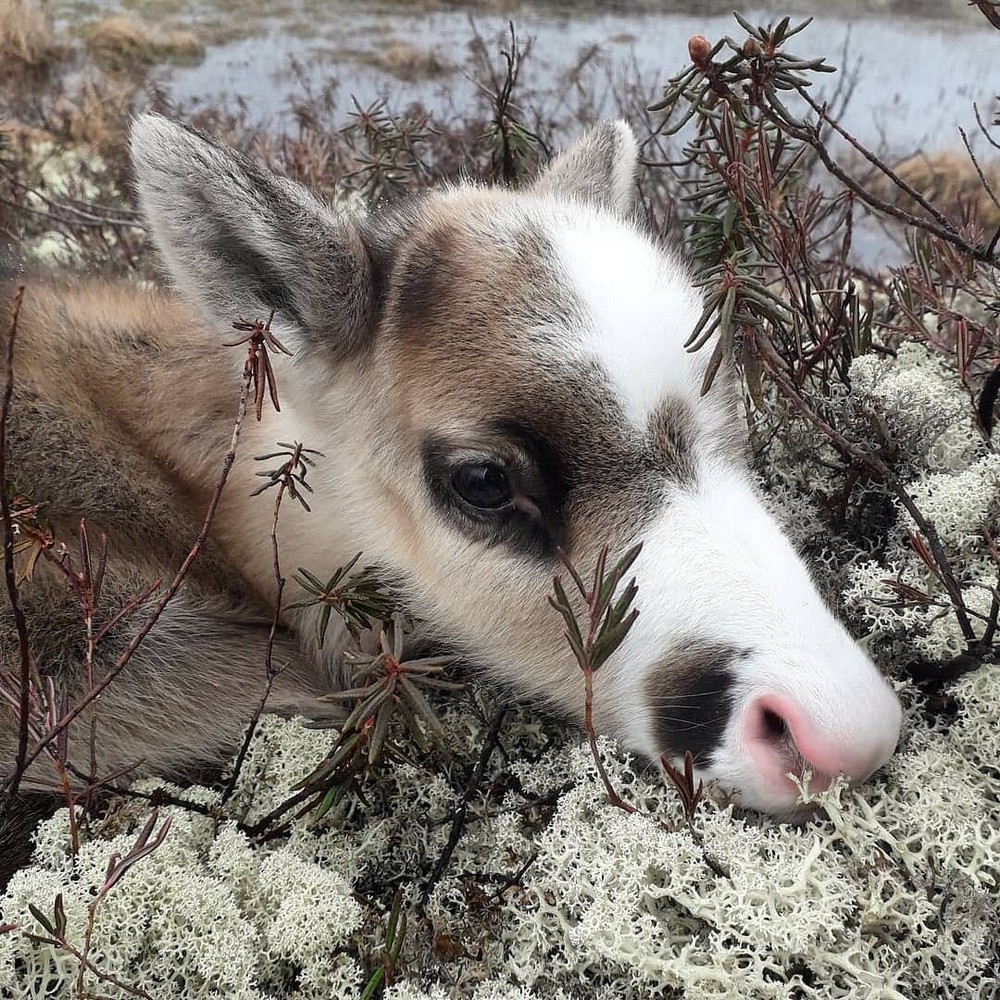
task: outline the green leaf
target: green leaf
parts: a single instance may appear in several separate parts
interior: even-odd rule
[[[593,584],[590,589],[584,596],[588,602],[592,602],[599,598],[602,584],[605,578],[605,570],[609,548],[607,543],[600,548],[594,570]]]
[[[31,903],[28,904],[29,911],[38,923],[50,934],[55,936],[56,932],[52,923],[49,919],[38,907]]]
[[[341,797],[343,790],[343,785],[337,784],[327,790],[319,804],[313,812],[312,817],[312,823],[316,824],[329,812]]]
[[[384,977],[385,971],[382,967],[376,969],[361,995],[360,1000],[370,1000],[374,996],[376,991],[382,983]]]
[[[616,651],[623,641],[639,615],[638,609],[633,609],[621,623],[608,629],[595,642],[591,654],[591,663],[595,670],[601,665]]]
[[[627,550],[625,554],[617,564],[615,570],[620,580],[631,568],[641,553],[643,548],[643,543],[640,541]]]
[[[392,699],[387,696],[380,706],[377,714],[375,723],[371,731],[368,752],[368,764],[372,766],[378,757],[385,742],[393,712],[394,706]]]
[[[610,625],[617,626],[624,618],[630,606],[638,592],[638,586],[634,577],[627,586],[619,599],[612,608],[609,609],[607,620]]]
[[[685,348],[689,353],[693,353],[699,350],[712,337],[720,322],[718,315],[711,316],[711,322],[703,331],[696,341]]]
[[[389,693],[382,684],[375,685],[372,695],[364,701],[359,703],[352,711],[343,725],[343,730],[358,729],[365,720],[374,714],[383,700],[389,697]]]
[[[730,199],[727,205],[726,211],[722,223],[722,230],[723,236],[728,242],[732,235],[734,225],[738,215],[739,207],[735,199]]]
[[[557,557],[566,569],[582,597],[586,595],[586,587],[580,575],[564,550],[560,546],[557,550]]]
[[[323,700],[351,700],[370,695],[379,685],[375,682],[359,687],[338,691],[332,691],[323,696]]]
[[[64,907],[63,896],[61,892],[55,896],[54,909],[55,927],[57,936],[64,939],[67,926],[67,920]]]
[[[407,927],[407,916],[404,911],[401,915],[398,926],[398,933],[390,948],[389,958],[390,962],[394,967],[397,964],[405,939]]]
[[[299,789],[308,787],[333,773],[341,764],[355,753],[361,741],[361,734],[353,731],[346,738],[342,737],[338,742],[330,756],[305,777],[295,784],[292,788]]]
[[[420,724],[411,705],[404,699],[400,699],[395,706],[396,713],[401,720],[406,731],[412,740],[420,749],[427,750],[430,745],[424,729]]]
[[[733,15],[734,17],[741,27],[751,35],[759,40],[762,40],[762,35],[760,29],[753,27],[748,20],[734,10]]]
[[[331,604],[325,603],[320,606],[317,618],[316,632],[318,645],[322,648],[325,642],[325,638],[329,623],[331,611]]]
[[[550,597],[550,602],[555,609],[560,612],[565,621],[574,645],[582,649],[583,645],[583,637],[563,586],[559,577],[555,577],[553,583],[557,600],[553,601]]]
[[[397,887],[394,896],[387,922],[385,938],[387,946],[391,947],[395,938],[397,923],[401,911],[402,897],[402,893],[401,889]],[[405,914],[403,926],[405,934]]]
[[[297,573],[292,575],[302,588],[318,594],[323,592],[327,589],[325,584],[303,567],[299,567]]]
[[[401,688],[413,706],[431,730],[441,737],[445,734],[437,717],[429,704],[414,682],[402,675],[400,681]]]
[[[736,302],[737,288],[735,284],[730,286],[727,292],[720,312],[719,327],[721,341],[732,343],[732,317]]]

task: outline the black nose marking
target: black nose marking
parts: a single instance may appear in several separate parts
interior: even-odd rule
[[[658,663],[646,682],[645,691],[651,714],[653,734],[661,753],[670,758],[682,757],[689,750],[695,759],[704,763],[718,750],[734,704],[735,663],[749,655],[750,651],[722,643],[695,640],[686,645],[682,644]]]

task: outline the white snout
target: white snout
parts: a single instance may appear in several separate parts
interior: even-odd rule
[[[810,789],[823,789],[840,773],[853,782],[863,781],[891,757],[900,736],[902,709],[894,691],[823,601],[804,563],[741,474],[705,462],[693,493],[677,491],[648,531],[635,569],[639,584],[640,617],[622,650],[635,701],[645,710],[623,718],[620,725],[629,742],[656,760],[664,753],[676,762],[687,740],[700,747],[696,773],[747,807],[780,814],[794,810],[800,792],[793,778],[811,770]]]

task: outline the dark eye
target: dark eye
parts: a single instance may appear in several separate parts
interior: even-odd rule
[[[458,467],[453,474],[451,480],[453,489],[466,503],[478,509],[497,509],[510,503],[512,498],[510,482],[502,467],[491,463],[470,463]]]

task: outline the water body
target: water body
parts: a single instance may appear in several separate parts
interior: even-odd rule
[[[639,80],[650,101],[658,97],[663,81],[687,65],[686,40],[692,35],[745,37],[730,13],[734,4],[706,0],[615,3],[475,4],[436,7],[415,3],[378,4],[325,0],[100,0],[84,4],[67,0],[55,7],[62,20],[76,23],[121,10],[191,28],[210,44],[200,65],[159,71],[173,95],[183,102],[245,104],[253,120],[277,126],[293,121],[290,97],[302,90],[292,65],[316,88],[336,78],[338,107],[347,115],[353,95],[363,106],[386,97],[391,111],[402,111],[409,102],[420,102],[440,120],[472,110],[480,98],[469,76],[472,25],[497,53],[509,18],[533,50],[522,71],[522,85],[567,112],[576,92],[567,77],[586,52],[590,59],[579,75],[580,85],[595,89],[603,112],[614,113],[613,81]],[[763,25],[787,13],[797,17],[814,16],[813,24],[788,47],[802,57],[823,56],[843,72],[825,79],[819,93],[832,93],[844,71],[855,76],[854,90],[842,120],[861,140],[891,156],[960,148],[959,126],[969,132],[977,151],[987,147],[975,134],[974,102],[989,121],[1000,86],[1000,34],[962,0],[868,0],[795,0],[790,4],[743,8],[750,20]],[[429,75],[391,66],[402,57],[429,57],[452,71]]]

